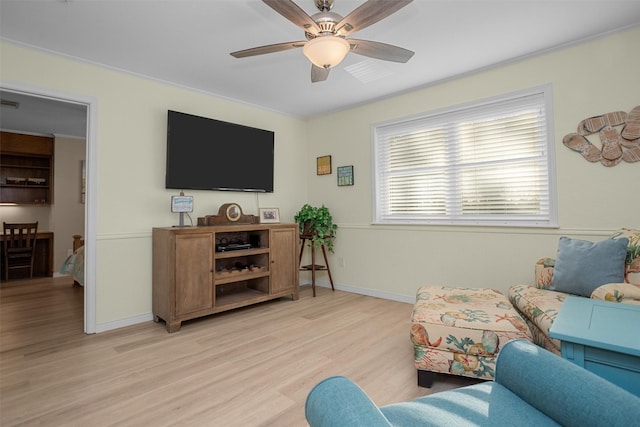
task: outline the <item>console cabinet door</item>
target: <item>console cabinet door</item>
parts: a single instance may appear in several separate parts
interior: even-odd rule
[[[270,235],[271,264],[270,269],[271,278],[270,283],[270,290],[272,294],[284,291],[297,289],[297,285],[298,278],[297,274],[298,270],[296,254],[297,243],[298,237],[296,228],[272,229]]]
[[[213,308],[213,233],[203,233],[201,234],[184,234],[176,236],[175,245],[175,258],[176,262],[175,275],[175,313],[177,318],[184,314]]]

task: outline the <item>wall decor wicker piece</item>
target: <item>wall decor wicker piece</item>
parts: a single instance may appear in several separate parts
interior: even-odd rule
[[[580,153],[587,161],[595,163],[599,162],[608,167],[614,166],[623,161],[633,163],[640,161],[640,106],[636,106],[628,113],[621,111],[616,111],[584,119],[578,124],[577,132],[564,135],[563,144],[572,150]],[[596,135],[600,142],[599,146],[591,142]]]

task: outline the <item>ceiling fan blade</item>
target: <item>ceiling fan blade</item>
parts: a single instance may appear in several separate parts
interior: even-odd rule
[[[397,46],[374,41],[354,39],[347,39],[351,46],[351,52],[357,54],[387,61],[406,63],[414,54],[414,52]]]
[[[295,41],[262,46],[243,50],[229,53],[236,58],[241,58],[259,55],[284,51],[304,46],[305,41]]]
[[[354,10],[340,21],[335,27],[339,35],[347,35],[367,27],[377,22],[394,13],[413,1],[411,0],[369,0]]]
[[[297,4],[290,0],[263,0],[263,2],[287,19],[307,32],[314,34],[318,34],[321,30],[317,23],[302,9]]]
[[[311,79],[312,83],[323,81],[325,81],[328,77],[330,70],[329,68],[323,68],[312,64],[311,73]]]

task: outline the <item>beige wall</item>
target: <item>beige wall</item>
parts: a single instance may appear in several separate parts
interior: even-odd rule
[[[640,28],[440,84],[390,99],[314,119],[307,122],[219,98],[2,42],[1,80],[93,98],[98,100],[98,212],[97,319],[98,327],[148,315],[151,310],[151,227],[177,224],[178,216],[169,212],[170,190],[164,189],[166,110],[171,109],[276,131],[276,192],[266,195],[191,191],[195,198],[194,218],[216,212],[220,204],[232,201],[240,203],[246,213],[257,213],[257,207],[280,207],[282,221],[290,221],[303,202],[329,205],[340,228],[331,262],[335,282],[349,290],[411,300],[417,287],[425,283],[470,286],[490,286],[505,290],[510,283],[531,281],[535,260],[555,253],[558,237],[563,234],[596,240],[620,226],[639,227],[640,199],[632,193],[640,175],[640,164],[621,164],[611,169],[587,162],[561,144],[562,135],[573,131],[582,118],[615,110],[629,110],[640,103],[640,87],[637,80],[640,58],[635,54],[640,37]],[[528,229],[461,227],[371,226],[370,126],[379,122],[549,83],[553,86],[560,229]],[[335,167],[355,165],[355,187],[336,187]],[[333,175],[315,176],[315,157],[328,154],[333,156]],[[339,267],[338,258],[344,259],[344,267]]]
[[[578,123],[584,118],[616,110],[629,111],[640,103],[640,57],[637,53],[640,42],[640,28],[428,87],[404,95],[314,119],[309,124],[310,145],[308,159],[309,199],[311,203],[328,205],[340,226],[332,268],[334,280],[342,285],[370,292],[388,293],[410,301],[419,285],[440,284],[476,287],[493,287],[506,291],[511,283],[531,282],[534,262],[541,257],[555,255],[559,235],[566,235],[597,241],[621,226],[640,227],[640,198],[637,194],[640,177],[640,163],[623,163],[611,168],[589,163],[562,144],[562,137],[576,129]],[[371,128],[373,124],[546,84],[552,84],[556,150],[559,229],[538,229],[423,226],[372,226],[371,143]],[[317,177],[313,171],[316,156],[332,154],[333,166],[355,165],[355,187],[337,187],[335,174]],[[340,267],[339,258],[343,259],[345,267]]]
[[[56,136],[55,141],[54,193],[54,202],[52,206],[52,218],[50,230],[54,232],[54,273],[58,272],[69,251],[73,248],[73,241],[72,236],[76,234],[85,235],[85,205],[81,201],[81,163],[85,158],[86,140],[82,139]]]
[[[0,221],[21,223],[24,222],[38,222],[38,231],[51,231],[51,210],[49,205],[42,205],[29,205],[7,206],[0,206]]]
[[[126,319],[151,317],[151,228],[155,226],[170,226],[178,223],[178,216],[170,212],[170,197],[176,191],[164,189],[167,109],[171,109],[276,131],[275,193],[261,195],[223,192],[189,191],[195,198],[193,220],[200,216],[216,213],[221,203],[238,202],[246,213],[258,214],[258,207],[279,207],[282,221],[292,221],[295,212],[306,197],[306,123],[300,120],[183,88],[141,78],[128,74],[11,44],[3,41],[1,45],[0,79],[7,82],[97,100],[97,160],[97,258],[96,293],[97,297],[96,320],[98,330],[107,329],[114,324],[126,324]],[[64,239],[72,236],[55,236]]]

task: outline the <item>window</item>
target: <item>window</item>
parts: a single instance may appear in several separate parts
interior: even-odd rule
[[[393,224],[447,224],[533,226],[556,226],[554,171],[551,117],[550,87],[546,86],[525,92],[436,112],[422,116],[373,126],[374,195],[374,223]]]

